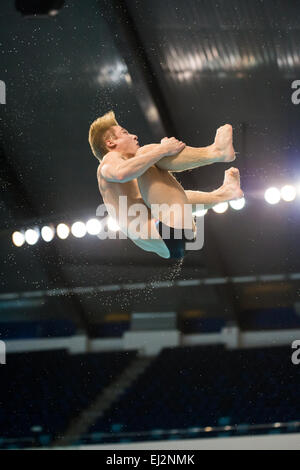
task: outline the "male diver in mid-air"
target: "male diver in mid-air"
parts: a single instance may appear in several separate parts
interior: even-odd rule
[[[151,144],[140,147],[137,136],[130,133],[117,123],[114,112],[110,111],[92,123],[89,133],[89,142],[93,153],[100,163],[97,172],[99,188],[104,204],[114,207],[118,218],[119,196],[127,196],[127,205],[142,204],[147,208],[148,218],[143,222],[144,226],[140,228],[140,233],[145,234],[139,238],[131,237],[132,241],[143,250],[155,253],[163,258],[182,258],[185,253],[185,228],[195,233],[196,228],[193,217],[186,228],[186,220],[183,216],[185,205],[191,205],[193,211],[198,203],[208,209],[221,202],[225,202],[243,197],[243,192],[240,186],[240,177],[239,170],[233,167],[226,171],[223,184],[217,190],[210,192],[193,191],[184,189],[170,172],[179,172],[219,162],[231,162],[235,160],[236,156],[233,145],[232,134],[232,126],[228,124],[220,127],[217,131],[214,143],[208,147],[200,148],[190,147],[173,137],[162,139],[160,144]],[[155,218],[151,211],[151,205],[163,205],[165,211],[174,204],[183,210],[162,215],[164,220],[168,219],[169,236],[163,239],[163,224],[161,217]],[[119,223],[120,229],[130,237],[129,231]],[[133,218],[127,214],[127,228]],[[181,238],[174,235],[179,229],[183,234]]]

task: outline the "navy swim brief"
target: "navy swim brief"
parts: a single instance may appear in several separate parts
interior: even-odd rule
[[[186,252],[185,247],[186,242],[192,242],[195,238],[195,232],[191,229],[176,229],[167,225],[163,223],[159,220],[157,220],[156,223],[157,230],[164,241],[169,250],[171,259],[179,259],[184,258]]]

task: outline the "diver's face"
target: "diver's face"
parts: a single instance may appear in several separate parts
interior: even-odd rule
[[[120,126],[113,126],[115,137],[111,139],[114,145],[113,150],[119,151],[126,155],[135,155],[135,154],[139,148],[138,138],[135,134],[130,134],[127,130]]]

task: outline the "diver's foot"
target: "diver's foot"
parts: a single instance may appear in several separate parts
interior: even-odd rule
[[[216,135],[215,140],[213,144],[217,159],[217,161],[226,163],[234,161],[236,158],[236,154],[233,145],[233,129],[230,124],[226,124],[218,129]]]
[[[229,201],[231,200],[243,198],[244,194],[240,186],[240,173],[238,169],[233,167],[228,170],[225,171],[224,183],[220,189],[220,193],[224,199]]]

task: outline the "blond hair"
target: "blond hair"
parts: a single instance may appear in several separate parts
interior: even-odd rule
[[[120,125],[116,120],[115,115],[113,111],[109,111],[109,112],[102,116],[97,119],[91,124],[89,132],[89,142],[92,151],[95,157],[100,161],[103,157],[108,151],[105,142],[106,139],[114,136],[113,130],[111,130],[111,127]]]

